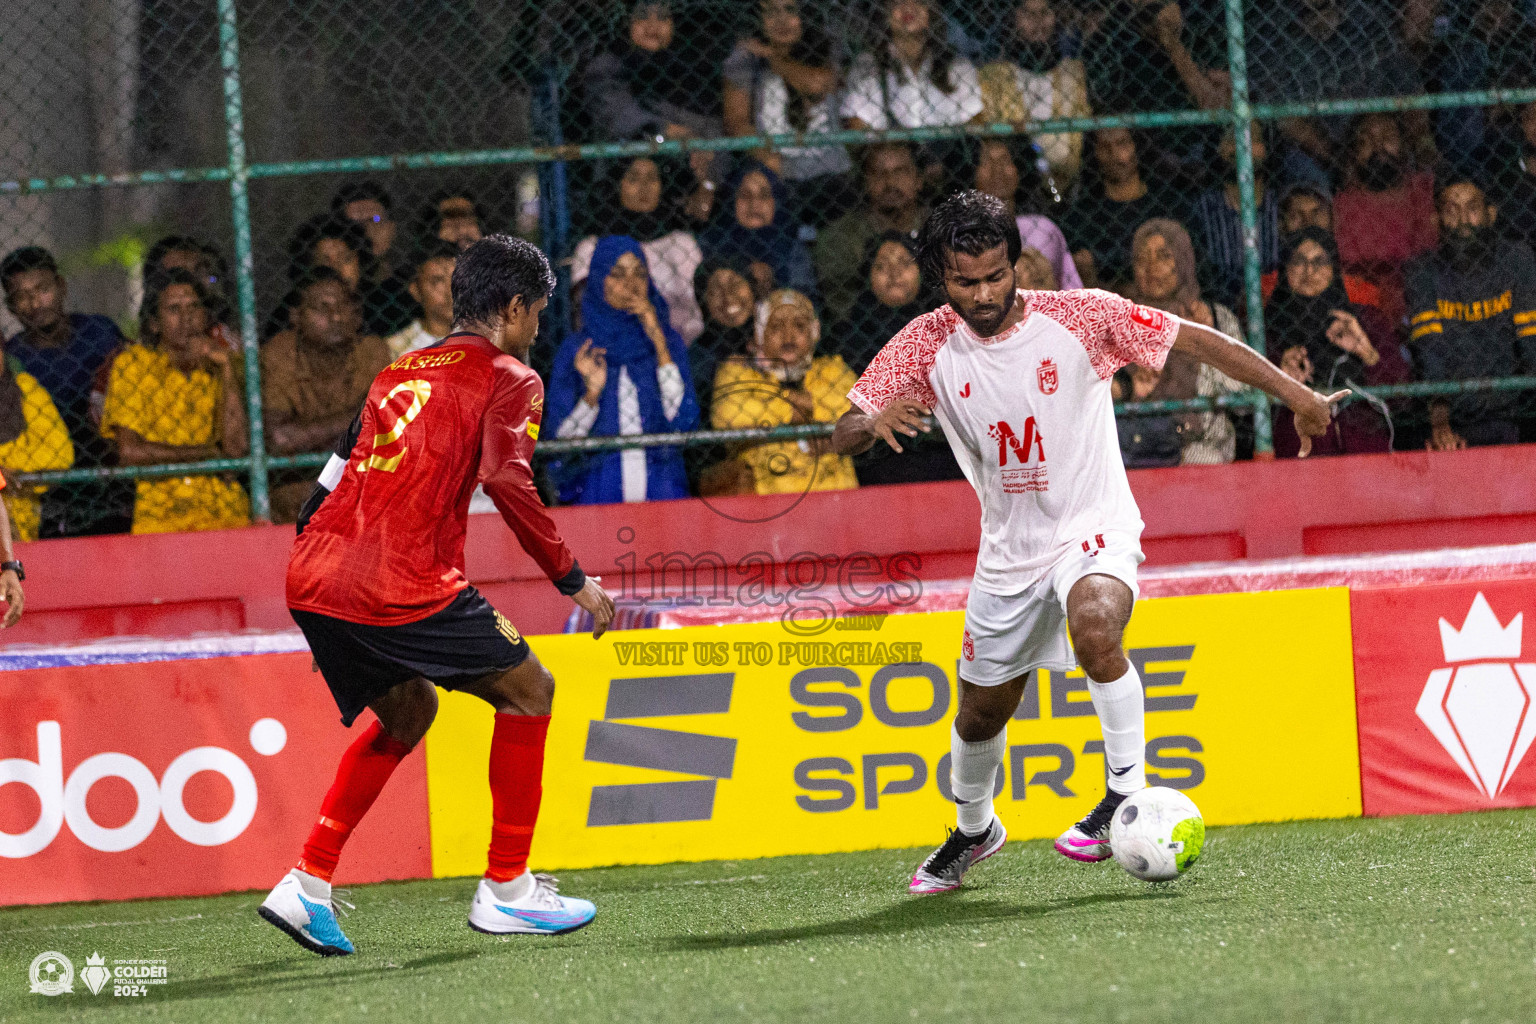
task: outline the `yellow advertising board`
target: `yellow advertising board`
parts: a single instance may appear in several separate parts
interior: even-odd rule
[[[529,641],[558,681],[533,861],[543,869],[817,853],[938,844],[955,815],[948,796],[950,726],[956,707],[963,612],[852,618],[816,637],[796,636],[777,623],[616,632],[594,642],[588,635],[535,636]],[[1331,588],[1154,599],[1138,603],[1125,643],[1146,685],[1148,781],[1185,790],[1212,825],[1361,814],[1348,591]],[[1008,728],[1008,753],[998,777],[997,809],[1012,838],[1053,837],[1092,808],[1104,791],[1102,744],[1082,673],[1041,672]],[[436,877],[482,873],[491,821],[486,765],[493,715],[476,699],[448,693],[426,744],[433,867]]]

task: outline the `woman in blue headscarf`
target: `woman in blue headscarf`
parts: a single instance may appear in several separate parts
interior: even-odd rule
[[[714,224],[701,234],[700,245],[706,257],[720,259],[744,259],[753,266],[755,290],[760,298],[777,288],[792,288],[814,299],[818,296],[816,277],[809,250],[799,237],[799,227],[789,211],[788,195],[779,176],[759,162],[746,163],[727,184],[723,205]]]
[[[619,436],[695,430],[700,424],[700,411],[688,366],[687,345],[670,324],[668,306],[650,278],[644,252],[635,238],[610,234],[598,241],[593,253],[588,286],[582,297],[583,331],[567,337],[557,353],[550,381],[545,423],[554,425],[556,438]],[[598,504],[679,498],[688,496],[687,477],[679,448],[666,446],[598,453],[551,462],[551,475],[558,487],[560,500],[568,504]]]

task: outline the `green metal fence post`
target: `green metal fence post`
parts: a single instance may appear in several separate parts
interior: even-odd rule
[[[1245,297],[1247,308],[1247,338],[1249,345],[1261,353],[1266,350],[1263,315],[1261,258],[1258,247],[1258,218],[1252,142],[1252,114],[1247,73],[1243,0],[1226,0],[1228,51],[1232,96],[1231,118],[1234,132],[1243,239]],[[1256,457],[1273,457],[1273,442],[1268,402],[1260,402],[1254,406]]]
[[[228,166],[234,237],[235,273],[245,369],[247,411],[250,433],[250,495],[253,521],[264,522],[270,519],[267,470],[262,411],[258,327],[245,143],[244,134],[236,7],[235,0],[218,0],[219,30],[227,132]]]

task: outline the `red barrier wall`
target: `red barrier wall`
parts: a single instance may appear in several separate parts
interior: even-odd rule
[[[1414,453],[1137,471],[1130,478],[1147,524],[1143,544],[1151,564],[1333,553],[1462,547],[1536,539],[1536,446],[1511,446],[1442,454]],[[920,556],[919,577],[937,579],[969,576],[979,535],[978,505],[964,481],[778,497],[751,497],[557,509],[553,514],[583,565],[596,574],[661,568],[668,553],[717,553],[732,566],[756,552],[779,564],[805,553],[844,555],[864,551],[883,559],[907,551]],[[27,616],[2,642],[56,643],[112,635],[181,636],[196,632],[291,626],[283,601],[283,581],[292,528],[270,527],[227,532],[49,541],[21,546],[29,570]],[[472,516],[467,555],[469,577],[527,633],[557,632],[570,608],[543,579],[496,516]]]
[[[1,808],[0,905],[207,894],[272,885],[293,864],[342,752],[358,733],[341,729],[335,705],[304,653],[0,671],[0,781],[6,782]],[[342,884],[431,876],[425,755],[415,752],[399,766],[367,819],[355,830],[337,881]]]

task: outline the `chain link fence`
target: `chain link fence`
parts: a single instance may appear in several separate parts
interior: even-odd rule
[[[981,188],[1011,205],[1021,231],[1020,281],[1032,288],[1102,287],[1237,335],[1316,388],[1356,390],[1320,454],[1531,441],[1536,412],[1536,13],[1528,0],[767,0],[641,2],[189,0],[16,0],[0,43],[0,241],[7,341],[0,391],[0,463],[13,522],[22,538],[213,528],[291,518],[380,367],[448,331],[453,255],[485,232],[512,232],[539,242],[561,273],[533,362],[548,382],[541,476],[549,501],[591,502],[804,491],[961,476],[937,432],[899,456],[882,449],[850,461],[826,441],[857,375],[894,332],[941,301],[918,275],[912,240],[934,202],[958,188]],[[1131,366],[1114,380],[1126,465],[1163,466],[1295,454],[1288,414],[1215,372],[1173,359],[1161,374]]]

